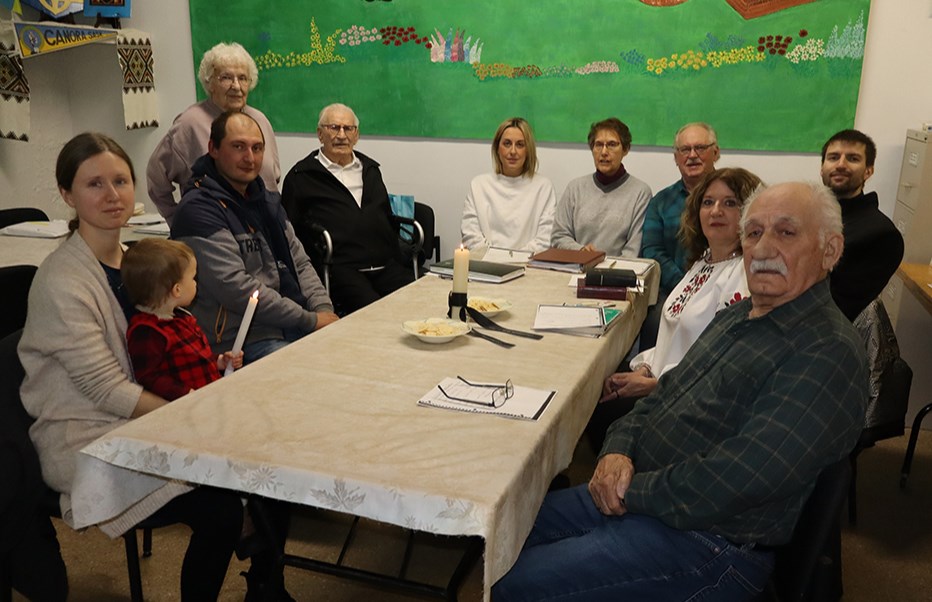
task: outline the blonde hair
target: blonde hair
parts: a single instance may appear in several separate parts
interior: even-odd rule
[[[195,257],[193,250],[188,245],[177,241],[154,238],[144,238],[133,245],[125,252],[121,265],[121,277],[130,301],[135,305],[154,307],[160,305],[169,295],[173,287],[182,280],[185,271]]]
[[[524,137],[526,152],[526,159],[520,175],[523,176],[533,177],[537,171],[537,164],[536,145],[532,129],[529,123],[524,119],[520,117],[513,117],[506,120],[500,124],[493,138],[492,145],[492,155],[495,166],[495,174],[503,174],[503,165],[498,153],[499,145],[506,129],[513,127],[519,129]]]

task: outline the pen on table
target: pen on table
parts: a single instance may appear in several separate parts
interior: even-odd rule
[[[593,308],[591,307],[602,308],[609,308],[616,307],[614,303],[599,302],[589,303],[585,303],[573,304],[564,302],[562,305],[564,307],[586,307]]]
[[[608,267],[608,269],[613,269],[617,262],[616,260],[612,260]]]

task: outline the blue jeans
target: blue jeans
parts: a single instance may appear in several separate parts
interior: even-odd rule
[[[521,600],[652,601],[737,601],[755,599],[766,586],[773,567],[773,552],[756,549],[750,544],[740,546],[712,533],[675,529],[652,517],[631,513],[618,517],[606,517],[598,511],[589,494],[586,485],[549,493],[539,513],[533,529],[515,565],[492,589],[494,602]]]
[[[267,339],[245,344],[243,346],[243,364],[247,365],[264,357],[286,346],[302,337],[303,333],[295,329],[283,329],[283,339]]]

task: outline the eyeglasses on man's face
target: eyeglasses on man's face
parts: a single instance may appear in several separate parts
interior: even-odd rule
[[[227,87],[231,87],[234,82],[238,82],[242,88],[248,87],[251,81],[250,76],[243,74],[222,73],[216,76],[215,76],[222,86]]]
[[[352,134],[356,132],[359,126],[353,125],[325,124],[322,124],[320,127],[330,132],[334,135],[339,134],[341,130],[345,131],[348,134]]]
[[[710,149],[715,146],[715,143],[709,143],[711,144],[706,144],[686,146],[681,146],[675,147],[676,152],[683,156],[687,156],[694,152],[697,154],[702,154]]]
[[[461,402],[496,408],[501,407],[506,401],[514,396],[514,388],[510,378],[503,384],[482,384],[470,382],[460,376],[456,378],[463,383],[465,387],[458,385],[455,391],[448,392],[444,390],[442,386],[438,385],[440,392],[448,399]],[[487,389],[492,389],[490,395]]]

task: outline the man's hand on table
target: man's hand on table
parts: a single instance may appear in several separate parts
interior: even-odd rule
[[[339,320],[339,317],[333,312],[324,311],[316,312],[317,318],[317,323],[315,329],[315,331],[319,330],[324,327]]]
[[[603,514],[619,516],[624,514],[627,510],[624,501],[624,497],[634,475],[635,471],[633,463],[629,457],[621,454],[607,454],[601,458],[589,483],[588,488],[596,506]]]

